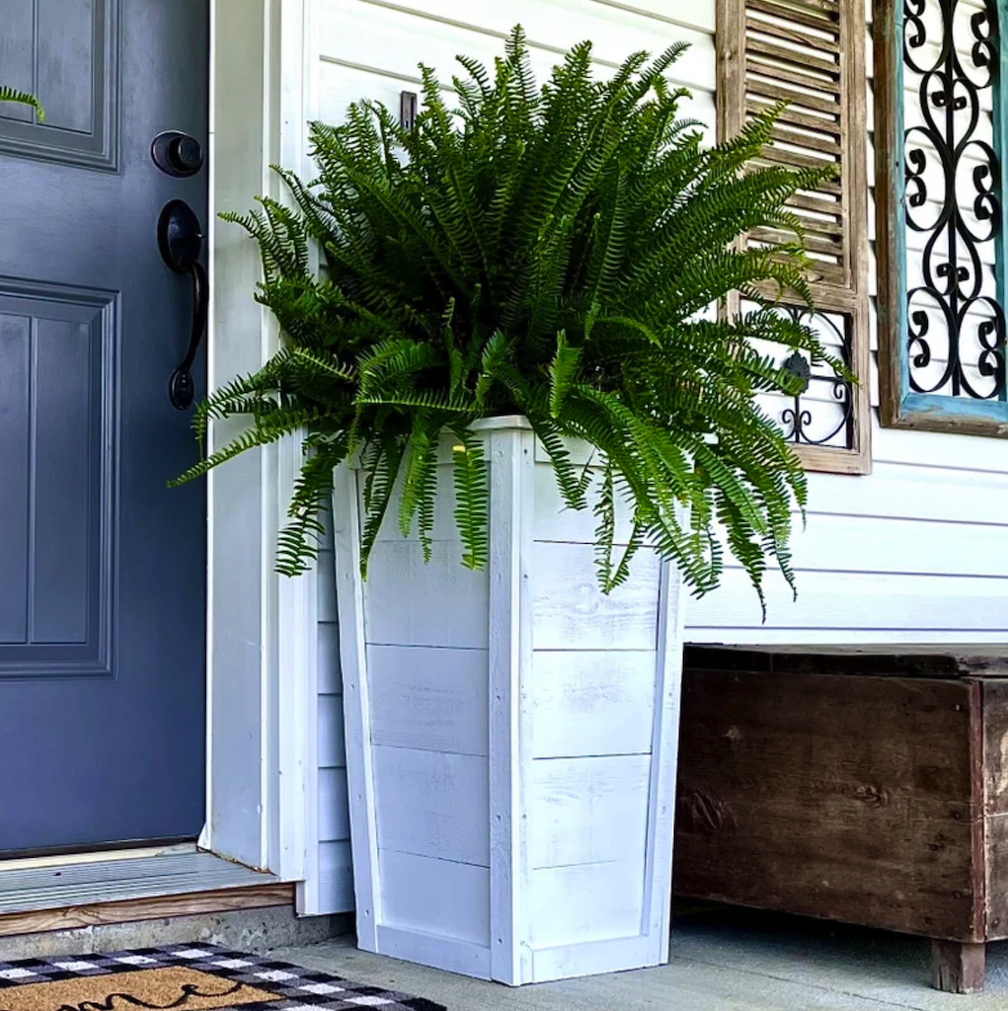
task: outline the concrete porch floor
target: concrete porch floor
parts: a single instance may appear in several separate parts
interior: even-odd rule
[[[987,988],[983,994],[960,996],[940,993],[930,988],[930,941],[883,932],[721,907],[679,909],[673,925],[671,964],[658,968],[512,989],[357,951],[350,936],[319,944],[275,950],[275,957],[445,1003],[449,1011],[775,1011],[892,1011],[899,1008],[915,1011],[1003,1011],[1008,1005],[1008,941],[987,946]]]

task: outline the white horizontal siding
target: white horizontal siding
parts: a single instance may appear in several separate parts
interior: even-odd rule
[[[342,686],[339,657],[339,634],[336,609],[335,568],[331,516],[327,516],[325,537],[319,554],[317,585],[317,668],[318,672],[317,727],[318,774],[317,783],[317,839],[308,843],[317,846],[318,883],[318,911],[332,913],[352,911],[354,907],[342,701]]]
[[[632,51],[643,49],[656,53],[676,41],[690,42],[690,47],[673,69],[672,80],[693,90],[694,100],[690,113],[713,128],[715,63],[712,0],[679,8],[654,0],[623,4],[612,0],[513,0],[503,3],[481,0],[406,0],[398,4],[380,0],[315,0],[315,41],[319,63],[318,106],[320,118],[333,122],[342,118],[348,105],[364,97],[376,99],[397,110],[400,90],[416,91],[420,82],[418,63],[434,67],[443,86],[450,88],[452,75],[462,72],[454,57],[460,54],[476,57],[492,68],[493,58],[502,52],[502,42],[514,25],[521,23],[529,39],[533,69],[543,80],[561,55],[574,43],[590,38],[600,73],[616,65]]]
[[[876,307],[873,102],[868,80],[869,233],[872,246],[869,275],[871,299],[871,377],[873,473],[862,477],[809,474],[809,516],[806,530],[797,522],[793,543],[798,593],[797,601],[780,578],[769,578],[767,620],[763,624],[757,598],[739,569],[728,570],[721,590],[686,606],[687,640],[698,643],[887,649],[896,646],[991,646],[1008,641],[1008,450],[1008,441],[959,435],[885,429],[879,426]],[[909,233],[910,272],[919,271],[920,235]],[[990,244],[982,249],[988,269],[984,287],[994,288]],[[870,25],[865,36],[868,72],[872,69]],[[942,188],[932,178],[928,189],[933,193]]]

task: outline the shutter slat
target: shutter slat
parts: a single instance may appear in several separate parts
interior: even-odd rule
[[[831,31],[839,37],[839,20],[819,12],[812,13],[772,0],[749,0],[746,4],[747,10],[758,12],[788,20],[800,25],[826,31]]]
[[[814,55],[810,53],[805,53],[772,44],[756,38],[747,40],[747,52],[756,53],[778,60],[786,65],[809,68],[838,78],[840,74],[840,68],[837,62]]]
[[[835,200],[831,200],[824,196],[814,196],[798,193],[791,199],[790,203],[793,207],[817,213],[829,215],[839,218],[843,216],[842,202]]]
[[[775,22],[760,18],[746,17],[746,27],[749,32],[765,35],[802,46],[814,52],[839,55],[840,49],[838,39],[826,39],[808,34]]]
[[[773,145],[768,145],[763,148],[761,158],[777,164],[789,165],[798,168],[819,168],[828,167],[837,163],[827,159],[804,154]],[[828,180],[822,184],[824,191],[829,184]]]
[[[771,104],[783,101],[790,103],[790,108],[798,107],[808,111],[822,112],[839,118],[841,111],[840,106],[835,99],[809,95],[752,78],[747,81],[749,94],[758,97],[769,99]]]
[[[829,119],[805,113],[789,107],[784,109],[778,117],[777,123],[788,123],[824,134],[840,137],[842,132],[840,126],[839,118]],[[768,103],[758,103],[751,101],[747,101],[744,107],[747,114],[754,115],[764,113],[768,107]]]
[[[807,149],[818,151],[835,156],[835,160],[839,160],[842,153],[842,146],[837,136],[807,133],[791,130],[776,123],[773,128],[772,137],[784,144],[788,144]]]
[[[746,63],[746,75],[759,75],[773,80],[784,81],[805,88],[811,87],[821,92],[834,95],[840,97],[840,86],[838,80],[829,80],[822,77],[813,77],[803,72],[790,68],[785,68],[773,63],[761,62],[757,54],[757,59],[749,58]]]
[[[807,233],[804,238],[804,245],[809,253],[821,253],[839,257],[843,251],[843,245],[842,241],[830,239]],[[756,242],[781,243],[795,242],[795,237],[794,233],[783,230],[764,228],[758,228],[751,233],[751,238]]]

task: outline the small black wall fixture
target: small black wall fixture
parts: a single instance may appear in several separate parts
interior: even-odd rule
[[[418,96],[415,92],[403,91],[400,94],[400,124],[404,130],[413,130],[415,126],[418,102]]]
[[[198,260],[202,250],[203,233],[198,217],[188,204],[181,200],[172,200],[163,208],[158,225],[158,246],[163,260],[175,273],[188,273],[192,281],[193,301],[191,330],[188,348],[183,361],[172,373],[169,382],[169,400],[177,410],[187,410],[194,400],[195,390],[191,372],[206,325],[208,308],[208,285],[206,272]]]

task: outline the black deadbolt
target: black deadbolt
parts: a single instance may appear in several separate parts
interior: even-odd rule
[[[203,164],[203,153],[201,145],[196,138],[178,131],[165,131],[154,138],[151,151],[153,160],[159,169],[174,177],[188,177],[198,172]]]

